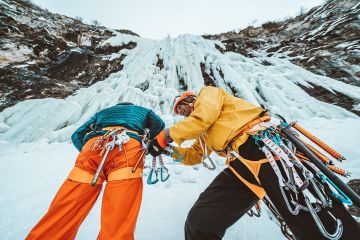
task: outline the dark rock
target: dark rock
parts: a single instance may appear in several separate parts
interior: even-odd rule
[[[179,72],[181,71],[181,66],[176,66],[176,71],[178,80],[180,85],[180,89],[183,91],[187,91],[188,90],[188,86],[185,81],[183,77]]]
[[[360,116],[360,111],[354,110],[354,105],[359,104],[356,102],[351,98],[339,92],[335,91],[334,90],[335,94],[322,87],[314,85],[309,83],[312,87],[307,87],[300,85],[298,86],[300,87],[306,92],[310,95],[321,101],[333,104],[344,108],[348,110],[349,111],[353,112],[359,116]]]
[[[204,85],[207,86],[216,86],[214,79],[213,73],[211,70],[210,74],[207,73],[205,69],[205,64],[203,63],[201,63],[200,66],[202,74],[204,81]]]
[[[136,47],[136,43],[134,42],[128,42],[130,43],[120,46],[110,46],[112,45],[99,46],[99,47],[95,49],[95,53],[100,54],[110,55],[110,54],[119,52],[120,50],[125,49],[132,49]]]
[[[163,59],[160,58],[159,55],[157,56],[158,60],[156,64],[157,68],[158,66],[160,70],[162,70],[164,66]]]
[[[354,190],[357,194],[358,195],[360,196],[360,179],[351,179],[347,184],[350,188]],[[356,207],[353,203],[353,205],[349,207],[348,211],[349,211],[351,215],[358,217],[360,217],[360,209],[357,205]]]
[[[111,73],[119,71],[123,68],[121,61],[125,58],[125,54],[113,59],[110,55],[118,52],[122,49],[134,49],[137,43],[131,42],[122,46],[102,45],[107,39],[115,35],[115,33],[103,27],[98,27],[84,24],[79,20],[51,13],[36,6],[29,1],[13,0],[4,0],[0,5],[0,45],[2,50],[14,51],[24,49],[28,52],[23,59],[12,61],[0,55],[0,111],[25,99],[33,99],[49,97],[64,98],[72,94],[81,87],[89,86],[108,77]],[[127,30],[119,30],[119,32],[136,36],[139,35]],[[30,19],[26,22],[18,22],[18,16]]]

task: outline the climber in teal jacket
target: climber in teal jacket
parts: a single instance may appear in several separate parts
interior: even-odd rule
[[[149,128],[149,137],[153,138],[163,130],[165,123],[152,110],[129,103],[120,103],[97,113],[88,121],[75,131],[72,137],[73,144],[80,152],[77,157],[73,168],[55,196],[47,212],[26,237],[26,240],[45,239],[75,239],[78,229],[94,205],[100,193],[104,181],[108,182],[104,186],[101,210],[101,224],[100,231],[96,239],[112,239],[133,240],[137,220],[141,205],[143,189],[143,172],[145,156],[145,150],[141,141],[145,128]],[[117,134],[102,138],[101,136],[116,129]],[[94,177],[99,168],[98,177]],[[108,149],[107,144],[113,146]],[[122,134],[126,132],[129,137]]]
[[[128,129],[136,131],[141,135],[143,132],[144,128],[149,128],[150,139],[154,138],[164,127],[165,125],[161,118],[155,114],[152,110],[139,106],[134,105],[131,103],[124,102],[103,110],[97,113],[89,120],[77,129],[73,134],[71,138],[75,147],[80,151],[87,141],[96,136],[104,135],[107,132],[102,130],[103,128],[113,126],[122,126]],[[130,132],[126,132],[129,136],[141,142],[141,138],[137,134]]]

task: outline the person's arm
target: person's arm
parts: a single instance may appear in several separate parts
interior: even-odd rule
[[[146,127],[149,128],[150,132],[149,130],[150,139],[152,139],[154,138],[164,129],[165,125],[165,124],[161,118],[151,110],[150,110],[147,116],[147,122]]]
[[[179,122],[169,129],[169,135],[176,143],[180,145],[183,141],[197,138],[200,134],[206,131],[218,118],[221,112],[224,100],[223,90],[219,88],[211,87],[204,87],[201,91],[196,101],[195,100],[194,110],[189,117]]]
[[[71,138],[73,145],[79,150],[77,151],[81,151],[83,146],[83,142],[85,135],[91,131],[92,131],[91,127],[91,123],[92,124],[96,123],[97,114],[81,126],[72,134]]]

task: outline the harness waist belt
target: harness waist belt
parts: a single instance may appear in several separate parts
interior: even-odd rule
[[[116,126],[110,126],[103,128],[102,129],[102,130],[109,131],[115,130],[121,128],[125,129],[127,132],[131,132],[136,134],[139,135],[139,133],[137,131],[128,129],[128,128],[118,125]]]
[[[133,167],[125,167],[113,171],[109,173],[107,181],[125,180],[126,179],[141,178],[143,174],[143,169],[141,168],[137,168],[134,173],[132,171]],[[83,183],[88,183],[90,184],[94,176],[94,175],[78,167],[74,167],[71,171],[68,177],[68,179],[78,182]],[[103,178],[99,177],[99,178],[96,184],[102,184],[104,180]]]
[[[248,123],[242,128],[240,132],[236,137],[237,137],[243,134],[247,131],[248,131],[257,124],[261,123],[262,122],[270,121],[270,119],[271,119],[269,115],[264,115],[266,116],[258,117]]]

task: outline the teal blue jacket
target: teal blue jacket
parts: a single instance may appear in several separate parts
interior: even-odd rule
[[[88,140],[95,136],[101,136],[107,132],[101,129],[110,126],[122,126],[130,130],[137,131],[141,136],[144,132],[144,128],[148,128],[150,130],[149,134],[151,139],[157,136],[157,134],[164,129],[165,125],[161,118],[151,110],[143,107],[134,105],[130,103],[121,103],[96,113],[90,120],[89,120],[77,129],[73,134],[71,138],[74,145],[80,152],[81,150]],[[141,137],[134,133],[128,132],[127,134],[131,137],[141,142]]]

